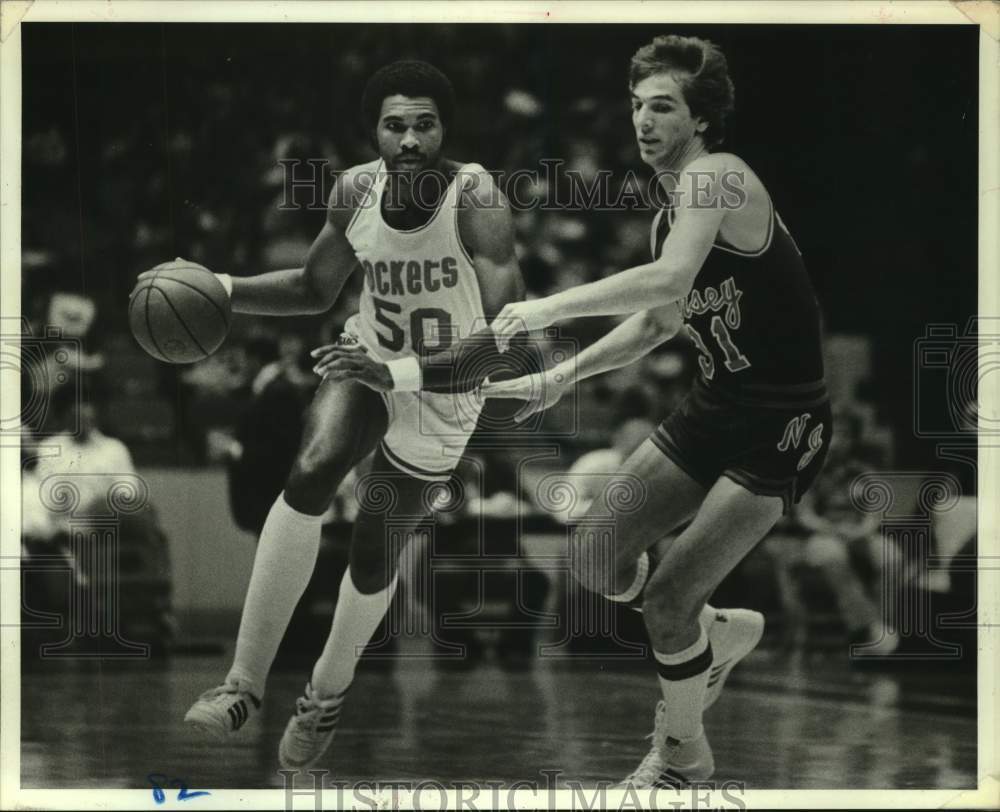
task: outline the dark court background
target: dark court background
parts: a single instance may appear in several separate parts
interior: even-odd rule
[[[740,154],[762,178],[802,251],[822,304],[828,333],[862,335],[871,347],[872,370],[863,392],[895,435],[896,466],[938,468],[933,442],[914,433],[914,343],[933,322],[964,326],[977,309],[977,29],[970,26],[675,26],[664,20],[647,25],[111,25],[27,24],[23,26],[23,299],[25,313],[42,323],[53,291],[82,292],[97,304],[97,317],[87,340],[109,348],[127,343],[126,298],[139,271],[178,255],[194,259],[215,270],[244,275],[300,264],[323,219],[322,210],[279,210],[289,188],[279,160],[326,159],[329,172],[374,158],[358,114],[364,81],[380,65],[399,58],[426,58],[452,77],[459,106],[447,143],[450,156],[496,170],[538,169],[541,158],[562,159],[585,175],[602,168],[647,177],[634,145],[627,93],[627,61],[636,48],[663,32],[709,37],[725,50],[736,89],[736,110],[723,148]],[[540,295],[645,261],[652,211],[520,213],[517,222],[522,265],[530,291]],[[283,320],[307,344],[337,329],[352,304],[348,301],[327,317]],[[184,370],[158,368],[158,398],[170,404]],[[944,392],[929,398],[924,414],[948,422]],[[239,317],[236,331],[253,332],[252,319]]]

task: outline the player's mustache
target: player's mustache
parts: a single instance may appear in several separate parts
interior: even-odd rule
[[[396,156],[393,160],[394,163],[407,160],[420,160],[422,161],[426,159],[423,154],[415,151],[410,152],[403,152]]]

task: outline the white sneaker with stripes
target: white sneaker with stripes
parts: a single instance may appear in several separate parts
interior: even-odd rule
[[[317,762],[331,743],[340,714],[345,693],[329,697],[320,697],[314,691],[311,685],[307,683],[304,695],[296,700],[295,712],[287,724],[279,746],[279,761],[283,769],[307,769]]]
[[[251,693],[246,685],[239,681],[229,681],[204,692],[188,711],[184,718],[184,722],[198,732],[218,741],[228,740],[238,732],[261,706],[261,700]]]
[[[713,754],[704,731],[698,737],[687,740],[679,740],[666,735],[666,705],[662,699],[656,706],[654,731],[646,738],[652,738],[652,746],[637,768],[620,783],[619,788],[631,787],[636,789],[685,787],[693,782],[704,781],[713,775],[715,767]]]
[[[652,746],[637,768],[621,783],[621,787],[651,788],[682,787],[692,782],[707,780],[714,772],[714,758],[705,733],[692,740],[680,741],[666,735],[665,724],[665,703],[661,701],[657,704],[654,732],[648,737],[653,739]],[[717,701],[727,678],[736,664],[757,646],[763,634],[764,618],[761,613],[744,609],[713,609],[710,616],[706,610],[701,619],[702,625],[706,627],[713,653],[713,657],[703,709],[707,709]]]
[[[760,612],[744,609],[713,609],[714,615],[707,629],[710,644],[713,651],[713,659],[703,708],[707,709],[713,705],[720,695],[726,680],[736,664],[754,649],[760,641],[764,630],[764,617]],[[704,615],[702,622],[706,626]]]

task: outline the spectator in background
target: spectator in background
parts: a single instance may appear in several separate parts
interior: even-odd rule
[[[278,361],[286,378],[303,392],[310,392],[317,386],[317,378],[311,370],[312,365],[309,353],[310,348],[306,343],[302,336],[294,333],[283,333],[278,338]]]
[[[271,505],[283,488],[300,443],[304,426],[305,394],[301,385],[289,373],[288,360],[282,363],[277,342],[269,338],[251,338],[245,345],[248,384],[240,394],[247,402],[237,425],[235,438],[229,445],[227,457],[231,511],[237,524],[243,529],[259,535]]]
[[[555,518],[564,522],[576,520],[586,512],[595,498],[600,496],[610,477],[617,472],[623,461],[631,455],[654,430],[655,425],[646,417],[633,417],[622,422],[612,435],[612,445],[608,448],[595,450],[584,454],[576,460],[567,473],[566,478],[571,483],[575,500],[565,511],[555,514]]]
[[[99,428],[96,409],[88,399],[79,400],[83,390],[68,382],[53,394],[46,431],[50,436],[46,441],[46,445],[58,446],[59,454],[41,454],[34,466],[34,476],[39,484],[54,474],[69,477],[80,494],[77,513],[81,515],[100,515],[107,512],[107,490],[117,477],[136,475],[130,452],[119,439],[105,435]]]
[[[791,645],[799,646],[804,642],[806,613],[799,596],[793,569],[804,566],[816,571],[833,594],[837,612],[853,644],[873,644],[865,653],[888,655],[899,646],[899,636],[883,615],[876,584],[899,583],[903,576],[902,570],[893,579],[882,578],[887,569],[903,567],[903,559],[895,547],[885,546],[879,528],[879,518],[873,514],[860,512],[851,502],[850,485],[858,475],[885,467],[876,450],[863,444],[863,425],[860,416],[842,407],[834,413],[834,430],[826,467],[811,491],[805,494],[792,516],[787,533],[778,532],[768,541],[767,548],[777,563],[780,594],[786,615],[792,623],[789,633]],[[861,576],[865,570],[872,574],[868,579]]]
[[[532,513],[534,508],[523,492],[516,467],[508,455],[499,449],[484,447],[469,449],[453,473],[452,494],[443,492],[437,510],[453,512],[438,516],[446,521],[457,519],[461,516],[477,518],[484,517],[507,519]],[[460,506],[460,511],[454,511],[454,506]]]
[[[163,653],[176,632],[171,609],[170,567],[166,541],[150,504],[135,504],[136,509],[116,513],[111,494],[116,483],[134,483],[138,477],[129,451],[123,442],[100,431],[98,413],[93,404],[80,396],[89,388],[71,380],[52,394],[43,447],[29,450],[28,455],[36,458],[22,473],[22,552],[29,571],[31,560],[49,561],[61,555],[72,577],[78,605],[95,606],[100,614],[115,612],[121,620],[101,619],[101,629],[112,623],[125,638],[151,644],[156,652]],[[33,609],[64,614],[68,609],[65,583],[48,577],[44,572],[26,580],[25,591],[31,594],[28,603]],[[41,495],[49,487],[47,480],[68,484],[75,492],[75,504],[66,503],[66,512],[52,510],[51,502],[62,503],[53,489],[48,503]],[[113,515],[118,539],[117,557],[109,567],[105,544],[107,519]],[[118,603],[107,602],[107,578],[115,578]],[[96,535],[88,532],[88,520],[101,523],[102,531]],[[23,438],[30,447],[34,439],[25,432]]]

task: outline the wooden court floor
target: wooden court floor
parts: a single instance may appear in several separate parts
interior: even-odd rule
[[[658,689],[654,674],[644,664],[590,661],[576,664],[536,661],[513,671],[488,662],[466,671],[442,670],[426,660],[399,660],[393,668],[362,664],[331,750],[317,767],[330,770],[331,781],[403,780],[541,782],[543,770],[559,770],[560,781],[593,782],[622,779],[645,753]],[[741,781],[750,789],[970,788],[976,784],[976,717],[967,692],[952,690],[954,676],[857,671],[828,658],[803,662],[759,650],[734,671],[720,700],[705,717],[717,765],[716,782]],[[94,787],[148,788],[147,774],[160,773],[184,779],[190,789],[282,787],[275,753],[279,739],[306,673],[274,673],[259,721],[250,722],[233,745],[205,744],[191,737],[180,720],[197,694],[218,682],[229,661],[221,657],[176,657],[169,661],[98,667],[60,663],[23,674],[21,784],[26,788]]]

